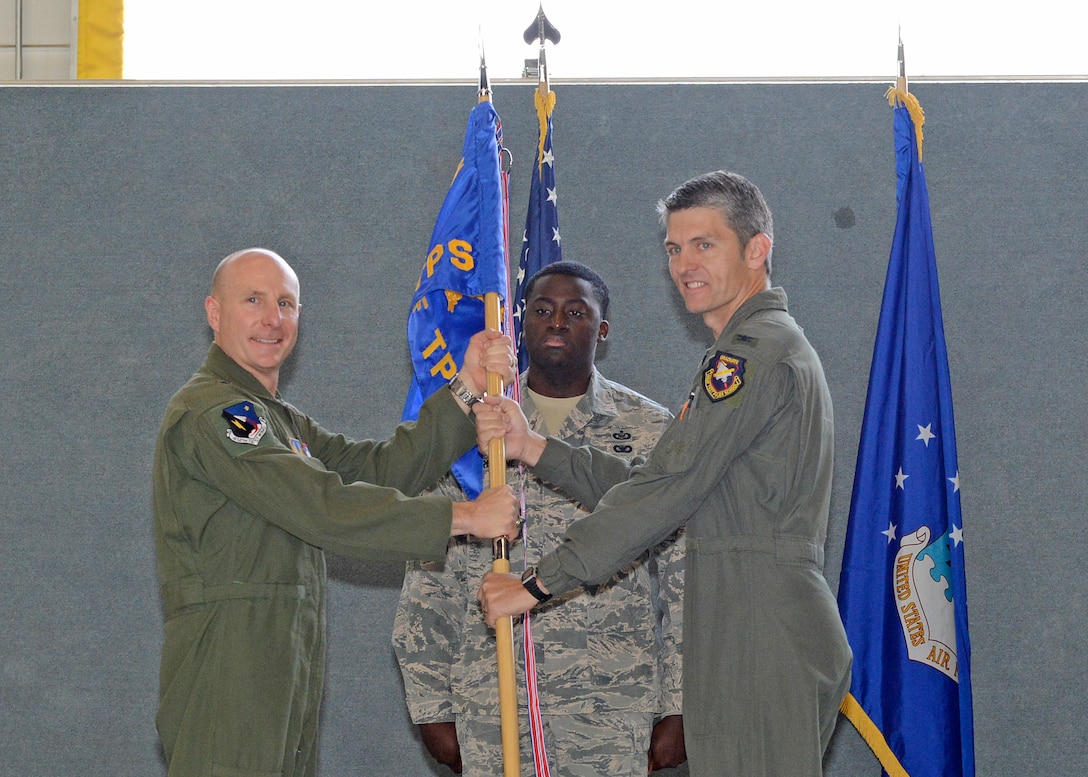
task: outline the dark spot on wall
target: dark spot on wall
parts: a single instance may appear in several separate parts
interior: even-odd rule
[[[856,222],[856,218],[854,213],[850,207],[843,207],[834,213],[835,225],[841,229],[848,229],[854,226]]]

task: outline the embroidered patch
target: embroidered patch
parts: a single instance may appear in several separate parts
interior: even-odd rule
[[[704,373],[704,387],[708,396],[712,401],[716,402],[736,394],[744,386],[743,379],[745,359],[719,351],[712,360],[709,366]]]
[[[227,437],[234,442],[255,445],[259,443],[267,428],[263,419],[258,418],[251,402],[242,402],[222,410],[222,415],[228,421]]]

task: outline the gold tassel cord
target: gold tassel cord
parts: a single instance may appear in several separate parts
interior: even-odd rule
[[[543,92],[539,89],[535,94],[535,102],[539,127],[538,158],[538,165],[542,165],[544,156],[544,145],[548,118],[554,109],[556,102],[555,93],[551,91]]]
[[[876,726],[852,694],[847,694],[841,705],[840,710],[845,717],[851,722],[876,756],[885,772],[891,777],[909,777],[908,773],[900,763],[889,746],[883,734]]]
[[[891,86],[885,94],[891,107],[901,104],[905,106],[915,126],[917,141],[919,163],[922,159],[923,139],[924,111],[916,98],[906,90]]]

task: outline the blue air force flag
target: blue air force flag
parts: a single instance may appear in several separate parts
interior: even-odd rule
[[[893,89],[888,94],[894,109],[898,212],[874,349],[854,482],[838,601],[855,660],[851,690],[842,709],[877,755],[886,774],[916,777],[974,777],[973,720],[963,528],[953,409],[927,189],[921,159],[922,110],[913,96]]]
[[[528,368],[528,354],[522,346],[522,327],[525,305],[524,293],[526,281],[545,265],[562,260],[562,253],[559,228],[552,137],[552,115],[556,101],[555,92],[543,94],[537,89],[535,97],[539,128],[537,158],[532,173],[529,202],[517,277],[514,315],[514,341],[519,360],[519,372]]]
[[[505,300],[507,291],[505,191],[500,163],[501,143],[501,122],[491,102],[479,102],[470,113],[463,146],[463,155],[433,229],[428,254],[412,299],[408,322],[408,341],[414,372],[401,420],[414,420],[423,401],[452,378],[462,363],[471,336],[485,328],[484,294],[495,291]],[[482,489],[482,458],[474,447],[454,465],[453,472],[469,498],[476,498]]]

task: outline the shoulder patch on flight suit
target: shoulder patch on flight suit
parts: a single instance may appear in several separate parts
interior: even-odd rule
[[[709,366],[704,372],[704,388],[711,401],[717,402],[737,394],[744,385],[745,359],[730,354],[719,350],[712,359]]]
[[[223,409],[222,414],[227,426],[226,434],[227,438],[236,443],[256,446],[265,434],[267,427],[265,419],[258,417],[252,402],[244,401]]]

